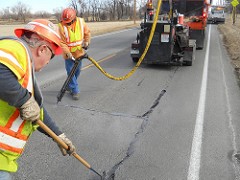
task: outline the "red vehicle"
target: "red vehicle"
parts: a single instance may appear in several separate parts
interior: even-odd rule
[[[197,49],[201,49],[204,47],[205,31],[207,25],[208,13],[209,8],[212,0],[173,0],[175,8],[179,13],[183,14],[185,19],[184,22],[189,28],[190,38],[192,39],[196,39],[196,47]]]

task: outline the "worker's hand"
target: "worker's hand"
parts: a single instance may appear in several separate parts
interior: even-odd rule
[[[67,53],[66,56],[68,59],[72,59],[73,58],[72,53]]]
[[[66,143],[67,146],[68,144],[68,150],[67,150],[62,147],[60,146],[62,145],[58,145],[64,157],[65,156],[68,154],[71,155],[76,151],[75,147],[72,143],[66,136],[64,133],[58,136],[64,143]]]
[[[85,42],[83,43],[83,47],[86,51],[87,50],[89,46],[89,42]]]
[[[33,122],[39,119],[40,117],[40,108],[38,104],[33,96],[31,96],[30,99],[19,108],[20,113],[20,117],[24,120],[30,121]]]

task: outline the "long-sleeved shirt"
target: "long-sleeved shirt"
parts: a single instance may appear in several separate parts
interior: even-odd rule
[[[27,89],[23,88],[18,82],[16,77],[9,68],[4,65],[0,63],[0,99],[1,99],[8,103],[8,104],[17,108],[21,107],[30,97],[30,94]],[[44,117],[43,122],[57,135],[63,134],[62,133],[59,129],[55,123],[48,114],[45,108],[43,106],[44,112]],[[50,137],[44,130],[39,127],[38,130],[46,135]]]

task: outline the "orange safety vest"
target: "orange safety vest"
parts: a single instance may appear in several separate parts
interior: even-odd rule
[[[77,49],[80,50],[82,49],[82,45],[84,37],[84,22],[82,18],[76,18],[76,24],[73,32],[71,28],[72,27],[64,26],[60,23],[60,30],[63,30],[66,40],[67,45],[70,49],[70,52],[75,52]]]
[[[0,100],[0,170],[3,170],[13,172],[17,171],[17,165],[16,161],[23,151],[25,145],[28,139],[31,134],[36,128],[31,122],[21,119],[19,110],[1,99]],[[0,40],[0,62],[9,68],[15,75],[19,83],[22,87],[27,89],[30,93],[34,94],[34,88],[33,90],[34,82],[34,77],[30,55],[27,50],[23,43],[15,38],[16,39],[6,39]]]

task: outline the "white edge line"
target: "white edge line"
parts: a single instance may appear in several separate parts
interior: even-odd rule
[[[200,167],[201,157],[201,149],[202,143],[203,127],[204,121],[205,105],[206,99],[207,81],[208,71],[209,55],[210,39],[211,25],[210,25],[208,34],[208,38],[205,56],[203,73],[202,75],[202,79],[200,95],[199,101],[197,114],[196,117],[196,122],[195,126],[193,139],[189,166],[188,175],[188,180],[198,180],[199,178]]]

